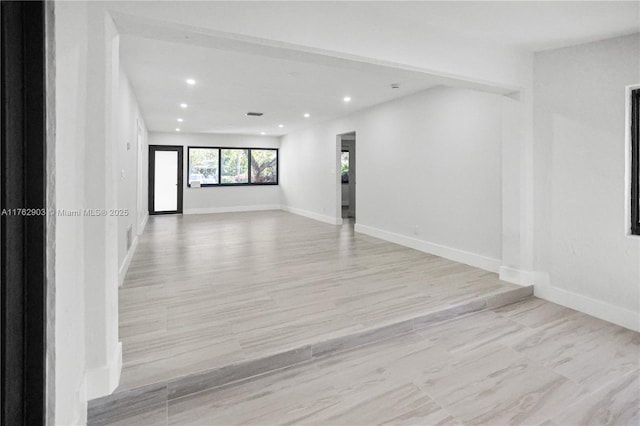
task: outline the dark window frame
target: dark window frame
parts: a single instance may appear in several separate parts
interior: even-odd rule
[[[640,235],[640,145],[640,88],[631,90],[630,98],[631,104],[631,120],[630,118],[631,132],[631,233],[634,235]]]
[[[149,145],[148,166],[148,209],[149,215],[178,214],[183,214],[183,174],[182,170],[183,160],[183,151],[184,149],[182,145]],[[155,184],[155,151],[175,151],[178,155],[177,161],[178,165],[177,170],[177,185],[178,189],[177,194],[177,210],[173,211],[156,211],[155,208],[154,192]]]
[[[279,148],[268,148],[256,147],[250,148],[246,147],[224,146],[187,146],[187,187],[191,188],[190,178],[191,166],[190,153],[192,149],[203,149],[218,150],[218,183],[212,183],[202,184],[199,186],[203,188],[216,187],[250,186],[275,186],[279,185]],[[222,183],[222,149],[233,150],[246,150],[248,155],[248,182],[244,183]],[[251,167],[252,163],[252,150],[259,151],[275,151],[276,155],[276,182],[253,182],[252,179]]]

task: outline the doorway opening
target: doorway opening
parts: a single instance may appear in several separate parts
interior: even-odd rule
[[[339,135],[340,154],[339,169],[340,178],[341,210],[343,219],[356,219],[356,136],[355,132]]]
[[[149,215],[162,214],[181,214],[183,210],[183,175],[182,171],[183,157],[183,146],[149,146]]]

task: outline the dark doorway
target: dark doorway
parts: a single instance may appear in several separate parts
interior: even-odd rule
[[[149,146],[149,212],[151,215],[156,214],[173,214],[182,213],[183,209],[183,173],[182,169],[183,161],[183,146]]]
[[[356,219],[356,134],[353,132],[346,134],[340,135],[340,140],[341,156],[340,160],[341,168],[341,189],[342,211],[342,217]]]
[[[43,1],[23,2],[3,2],[1,4],[1,106],[2,110],[0,159],[1,167],[1,229],[0,248],[2,288],[0,293],[1,315],[1,339],[0,364],[2,380],[1,393],[1,425],[43,425],[45,421],[45,389],[46,247],[46,181],[45,56],[45,5]]]

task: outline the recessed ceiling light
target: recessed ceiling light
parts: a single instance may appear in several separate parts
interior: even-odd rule
[[[175,130],[176,132],[180,132],[182,130],[180,128],[176,128]]]
[[[187,79],[186,82],[187,84],[191,85],[195,85],[196,83],[196,81],[195,80],[190,78],[191,79]]]
[[[346,95],[343,99],[344,102],[347,103],[351,101],[351,97],[347,96]]]
[[[309,113],[305,113],[304,116],[305,118],[309,118],[310,116],[310,114]]]
[[[279,128],[283,128],[285,126],[283,124],[279,124],[278,126]]]
[[[185,103],[181,103],[180,106],[182,108],[187,108],[188,105]]]
[[[262,135],[266,135],[266,133],[264,132],[259,133]]]
[[[177,120],[178,122],[182,122],[185,121],[181,118],[178,118]]]

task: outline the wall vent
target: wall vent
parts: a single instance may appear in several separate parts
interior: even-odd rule
[[[246,115],[249,116],[253,116],[258,117],[263,115],[263,113],[259,112],[247,112]]]

